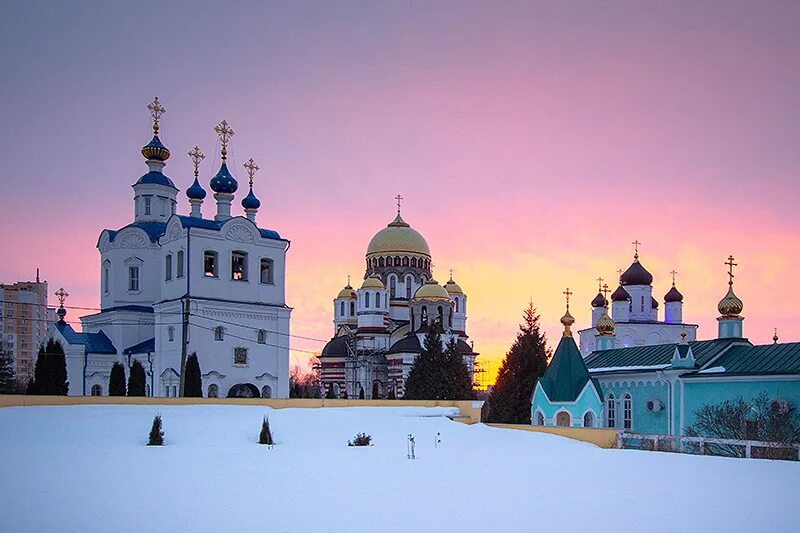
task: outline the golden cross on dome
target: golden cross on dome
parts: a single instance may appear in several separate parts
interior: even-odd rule
[[[348,273],[347,278],[347,286],[350,286],[351,282],[351,277]]]
[[[223,164],[227,159],[227,150],[228,144],[231,138],[235,133],[229,125],[226,120],[224,120],[213,129],[218,135],[220,139],[221,147],[221,157]]]
[[[603,284],[602,289],[603,296],[607,299],[607,293],[609,292],[609,288],[607,284]]]
[[[569,304],[570,296],[574,293],[568,288],[565,289],[567,290],[562,293],[563,294],[566,296],[566,305],[567,311],[569,308]]]
[[[69,294],[62,286],[58,291],[54,292],[59,301],[59,307],[63,307],[65,301]]]
[[[450,281],[453,281],[453,269],[451,269],[453,268],[449,269],[450,279]]]
[[[734,262],[734,257],[730,254],[727,261],[723,264],[725,264],[729,266],[729,285],[732,285],[734,276],[733,271],[733,267],[738,266],[738,264]]]
[[[401,201],[403,198],[399,193],[395,198],[397,202],[397,211],[398,215],[400,214],[401,206]]]
[[[256,164],[252,158],[251,158],[243,165],[247,172],[249,177],[249,182],[251,189],[253,185],[253,178],[256,171],[260,170],[260,167]]]
[[[194,170],[194,174],[195,178],[198,178],[199,172],[199,165],[201,160],[205,158],[204,154],[200,150],[198,146],[195,146],[192,150],[187,153],[193,162]]]
[[[677,271],[673,270],[670,273],[672,277],[672,285],[674,288],[676,281],[676,276],[678,273]]]
[[[602,277],[598,277],[597,279],[598,283],[598,290],[601,291],[602,289],[603,279]]]
[[[153,120],[153,131],[154,135],[158,135],[159,129],[159,121],[161,117],[167,110],[161,105],[159,101],[158,96],[155,96],[153,102],[148,104],[147,108],[150,112]]]
[[[631,243],[633,246],[634,244],[635,252],[635,259],[638,259],[638,246],[642,244],[640,241],[636,240]]]

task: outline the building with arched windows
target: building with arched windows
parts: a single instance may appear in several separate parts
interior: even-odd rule
[[[196,353],[201,367],[204,394],[211,397],[248,396],[288,397],[289,325],[291,310],[285,302],[285,258],[290,243],[273,230],[260,227],[255,220],[261,204],[254,194],[253,177],[258,168],[251,159],[243,166],[249,176],[249,193],[241,200],[242,215],[230,213],[238,183],[226,161],[232,130],[225,120],[213,130],[219,135],[220,169],[208,180],[216,205],[214,217],[203,217],[202,204],[207,194],[199,179],[199,165],[204,156],[196,146],[189,154],[194,164],[194,183],[185,191],[191,214],[178,214],[178,187],[163,171],[171,151],[160,141],[158,119],[164,111],[157,99],[149,106],[154,118],[153,139],[141,149],[149,171],[133,183],[133,221],[118,230],[104,229],[98,238],[101,312],[81,317],[82,333],[76,333],[66,319],[63,305],[58,312],[61,319],[47,334],[65,345],[70,395],[106,395],[110,369],[116,361],[128,366],[138,359],[146,370],[147,390],[154,396],[180,396],[182,369],[189,354]]]
[[[608,315],[607,301],[601,306],[592,329],[593,349],[584,357],[572,336],[571,327],[575,321],[568,309],[561,321],[564,326],[564,333],[544,374],[537,382],[531,400],[531,419],[533,424],[542,426],[597,427],[613,428],[624,432],[652,435],[683,435],[685,428],[691,425],[699,408],[741,398],[748,401],[765,394],[772,409],[789,411],[800,404],[800,343],[778,343],[777,332],[771,345],[753,345],[743,334],[742,301],[733,293],[733,257],[729,257],[729,274],[728,291],[718,304],[718,333],[716,338],[707,340],[691,340],[684,328],[677,342],[656,343],[639,346],[619,346],[616,321]]]
[[[334,337],[326,344],[320,356],[322,382],[327,392],[332,390],[335,397],[359,398],[362,393],[365,398],[402,397],[406,378],[415,358],[421,351],[424,337],[430,327],[441,327],[443,344],[454,338],[472,376],[477,355],[468,339],[466,330],[467,312],[467,296],[452,277],[442,286],[433,278],[430,247],[424,238],[403,219],[399,207],[395,219],[373,236],[367,247],[363,283],[356,289],[348,282],[333,301]]]

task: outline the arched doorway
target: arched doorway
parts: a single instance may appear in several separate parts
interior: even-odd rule
[[[268,385],[266,385],[262,387],[261,392],[261,397],[264,398],[272,398],[272,388]]]
[[[583,423],[584,427],[590,428],[594,427],[595,423],[594,422],[594,414],[590,411],[586,413],[585,412],[583,419]]]
[[[258,388],[252,384],[246,383],[241,383],[233,386],[230,389],[227,396],[229,398],[259,398],[260,394]]]
[[[562,427],[570,427],[570,417],[569,413],[565,411],[562,411],[557,414],[556,425]]]

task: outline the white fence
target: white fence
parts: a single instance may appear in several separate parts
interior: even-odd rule
[[[780,443],[739,439],[731,439],[696,437],[641,434],[618,432],[617,437],[617,448],[625,448],[625,441],[652,442],[652,449],[658,451],[683,451],[687,444],[696,445],[700,454],[705,455],[710,445],[743,447],[746,458],[751,458],[753,448],[768,450],[794,450],[793,458],[800,461],[800,444],[794,443]]]

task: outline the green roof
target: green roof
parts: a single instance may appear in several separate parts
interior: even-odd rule
[[[624,371],[626,367],[631,367],[639,371],[647,371],[647,367],[654,367],[653,370],[660,370],[670,365],[676,347],[675,343],[665,344],[619,348],[593,352],[587,357],[585,363],[590,371]],[[734,343],[748,342],[744,339],[727,338],[692,342],[690,344],[698,368],[727,349]],[[752,347],[748,343],[745,347]]]
[[[563,336],[544,374],[539,381],[550,402],[562,402],[575,401],[583,390],[591,377],[578,348],[572,336]],[[597,389],[597,383],[593,381],[594,385]]]
[[[715,369],[722,367],[724,371],[694,373],[686,377],[721,377],[733,375],[767,375],[800,374],[800,343],[786,343],[754,346],[734,346],[710,365]]]

